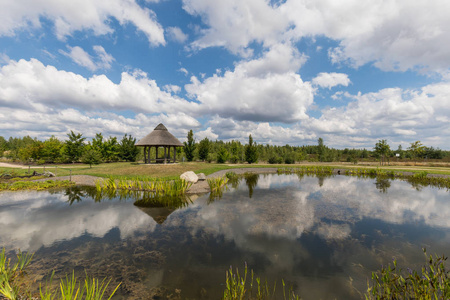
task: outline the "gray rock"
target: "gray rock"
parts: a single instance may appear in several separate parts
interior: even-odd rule
[[[200,174],[197,174],[199,182],[200,181],[205,181],[206,179],[206,175],[203,173],[198,173]]]
[[[188,182],[196,183],[198,180],[199,179],[197,175],[192,171],[188,171],[180,175],[180,179],[183,179]]]

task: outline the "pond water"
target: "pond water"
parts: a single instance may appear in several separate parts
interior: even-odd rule
[[[95,199],[95,189],[77,187],[53,192],[0,192],[0,247],[5,247],[11,254],[15,249],[36,252],[29,270],[31,279],[41,280],[53,270],[60,276],[73,270],[81,276],[86,271],[94,276],[113,278],[111,284],[122,282],[118,297],[147,299],[162,292],[177,293],[184,299],[220,299],[224,289],[225,273],[231,266],[243,269],[245,264],[259,276],[271,283],[282,278],[304,299],[360,299],[367,287],[367,280],[372,272],[391,262],[394,256],[403,267],[418,268],[425,262],[421,248],[426,246],[428,253],[449,254],[450,244],[450,195],[448,191],[429,187],[418,189],[403,181],[395,180],[361,179],[346,176],[324,177],[267,174],[250,176],[231,186],[220,199],[210,199],[208,195],[200,196],[187,206],[179,209],[138,207],[133,204],[136,199]]]

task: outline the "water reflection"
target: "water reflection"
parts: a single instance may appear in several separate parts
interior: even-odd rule
[[[394,180],[361,179],[343,176],[317,178],[306,175],[263,175],[245,177],[212,202],[207,194],[187,205],[173,206],[152,205],[137,207],[132,199],[111,198],[95,203],[95,191],[74,188],[56,193],[44,192],[0,193],[0,245],[13,249],[37,251],[33,270],[42,274],[56,268],[58,273],[70,272],[71,268],[79,270],[88,269],[92,274],[114,276],[114,282],[124,282],[120,294],[135,298],[150,298],[150,287],[162,285],[172,289],[181,288],[183,297],[213,299],[220,298],[225,270],[231,265],[241,267],[245,262],[260,275],[269,279],[284,278],[298,289],[304,299],[332,298],[345,299],[360,298],[359,294],[349,286],[349,276],[358,290],[365,290],[367,276],[382,264],[386,264],[394,256],[405,266],[414,267],[423,261],[421,247],[426,246],[430,252],[444,253],[450,247],[450,212],[448,191],[425,187],[419,192],[406,182]]]

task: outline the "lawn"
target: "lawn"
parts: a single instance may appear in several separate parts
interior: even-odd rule
[[[380,166],[376,163],[355,165],[348,163],[321,163],[315,162],[309,163],[308,162],[290,165],[283,164],[279,165],[263,164],[221,164],[201,162],[189,162],[174,164],[155,164],[147,165],[140,163],[118,162],[116,163],[105,163],[98,165],[93,165],[91,169],[89,165],[81,164],[47,165],[44,170],[56,173],[57,176],[78,175],[89,175],[101,177],[123,177],[131,179],[138,177],[145,179],[159,178],[168,180],[178,178],[183,173],[187,171],[193,171],[196,173],[204,173],[208,175],[220,170],[236,168],[263,168],[267,167],[274,168],[279,168],[294,167],[304,165],[324,165],[336,168],[346,169],[359,168],[377,168],[401,172],[420,172],[425,171],[429,173],[450,175],[450,166],[433,166],[432,164],[410,165],[400,165]],[[11,172],[15,175],[28,175],[29,170],[24,165],[25,169],[0,167],[0,175]],[[39,173],[43,173],[43,166],[37,168],[31,167],[30,172],[35,170]]]

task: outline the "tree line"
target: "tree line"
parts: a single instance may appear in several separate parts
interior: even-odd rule
[[[90,142],[86,142],[86,138],[80,133],[74,133],[72,130],[64,142],[53,136],[44,141],[28,136],[22,138],[10,137],[7,141],[4,137],[0,136],[0,152],[5,157],[14,161],[18,160],[27,163],[36,163],[40,164],[49,163],[67,163],[82,162],[90,164],[97,164],[103,162],[128,161],[134,161],[138,158],[139,150],[135,145],[136,139],[126,133],[120,141],[115,137],[110,137],[105,139],[101,133],[97,133],[95,137]]]
[[[405,159],[413,161],[428,159],[439,159],[450,158],[450,151],[446,151],[436,148],[424,146],[419,140],[411,144],[408,148],[403,150],[400,144],[396,150],[392,150],[386,140],[379,140],[372,149],[337,149],[326,146],[323,139],[319,138],[316,145],[293,146],[287,145],[283,146],[256,144],[250,134],[247,145],[235,140],[227,141],[203,139],[196,142],[192,129],[190,130],[183,148],[177,150],[177,161],[202,161],[222,163],[255,163],[259,161],[271,164],[291,164],[302,161],[338,162],[343,161],[351,162],[379,160],[381,164],[386,164],[392,159]],[[28,163],[65,163],[82,162],[90,164],[95,164],[103,162],[129,161],[131,162],[143,159],[143,148],[135,146],[136,139],[126,133],[120,141],[115,137],[105,138],[100,132],[89,142],[82,134],[71,131],[67,136],[66,140],[62,141],[53,136],[46,140],[42,141],[26,136],[22,138],[11,137],[7,140],[0,135],[0,155],[12,160]],[[156,156],[154,147],[151,153],[152,158]]]

